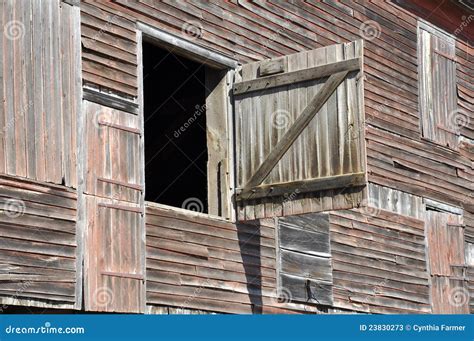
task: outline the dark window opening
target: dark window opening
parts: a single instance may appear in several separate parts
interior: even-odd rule
[[[208,157],[205,106],[206,101],[205,82],[205,65],[182,57],[144,41],[143,46],[143,67],[145,138],[145,200],[149,201],[206,213],[208,212],[207,193],[207,161]]]

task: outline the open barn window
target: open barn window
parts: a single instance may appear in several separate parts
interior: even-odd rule
[[[453,148],[457,148],[459,131],[459,122],[457,122],[460,116],[457,112],[456,75],[455,44],[455,39],[441,31],[435,27],[421,21],[418,28],[419,56],[419,88],[421,123],[422,136],[437,143]]]
[[[205,66],[201,64],[176,55],[149,43],[144,42],[143,47],[144,90],[145,152],[145,168],[146,200],[178,207],[194,208],[201,212],[207,213],[208,209],[207,196],[207,165],[208,153],[206,137],[205,80]]]
[[[215,61],[217,57],[191,43],[178,40],[174,37],[141,24],[143,35],[142,51],[145,148],[145,200],[147,201],[228,218],[231,217],[229,149],[230,142],[227,112],[228,99],[227,92],[228,69]]]

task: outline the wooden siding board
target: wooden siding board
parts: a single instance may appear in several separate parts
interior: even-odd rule
[[[431,312],[429,300],[430,295],[429,276],[424,248],[424,234],[423,221],[418,219],[382,210],[372,211],[364,209],[357,210],[335,211],[330,213],[331,244],[332,252],[334,291],[334,306],[364,312],[396,313],[421,312]],[[353,230],[365,226],[371,229],[363,234],[354,234]],[[413,248],[415,240],[419,247],[419,251],[416,257]],[[393,244],[394,238],[400,238],[400,243]],[[369,192],[374,195],[374,188]],[[384,235],[379,239],[376,235]]]
[[[0,242],[0,302],[9,302],[7,297],[19,292],[18,297],[27,300],[29,306],[43,304],[44,307],[53,307],[61,302],[66,307],[73,308],[77,291],[75,286],[77,269],[76,258],[77,249],[76,240],[76,214],[75,205],[70,202],[76,200],[75,192],[70,191],[72,198],[58,196],[54,193],[57,189],[45,185],[39,186],[28,182],[15,179],[15,181],[1,181],[0,186],[3,190],[8,188],[9,195],[2,199],[0,222],[1,235]],[[41,199],[39,204],[28,200],[34,195]]]

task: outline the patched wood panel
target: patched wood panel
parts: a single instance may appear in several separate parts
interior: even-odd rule
[[[80,56],[79,9],[58,0],[40,1],[19,1],[7,0],[1,2],[3,29],[0,39],[0,53],[4,59],[0,70],[0,129],[1,133],[0,152],[0,172],[4,173],[73,187],[77,187],[77,120],[80,115],[80,95],[81,89]]]
[[[278,251],[279,265],[278,270],[279,294],[291,301],[327,305],[332,305],[333,300],[332,293],[333,278],[330,246],[329,241],[329,214],[308,214],[279,218],[278,223],[278,229],[279,247]]]
[[[0,302],[3,307],[11,305],[22,304],[48,308],[74,308],[79,309],[81,305],[81,287],[76,284],[82,282],[80,267],[81,262],[78,258],[78,253],[76,222],[77,198],[76,193],[65,187],[21,180],[17,178],[0,176]]]
[[[373,183],[368,183],[368,206],[378,209],[389,211],[403,215],[410,216],[422,220],[424,219],[425,209],[423,202],[423,198],[388,187],[378,185]]]

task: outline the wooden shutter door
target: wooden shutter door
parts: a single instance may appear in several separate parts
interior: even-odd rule
[[[429,259],[429,265],[431,277],[431,296],[433,313],[438,314],[450,314],[469,313],[469,291],[464,276],[465,259],[464,248],[464,229],[462,225],[462,216],[450,213],[433,211],[430,210],[426,212],[426,230]]]
[[[145,267],[144,263],[143,180],[143,150],[141,120],[139,116],[99,105],[84,100],[85,120],[85,187],[86,219],[85,258],[84,274],[85,278],[85,301],[87,310],[114,312],[144,312],[144,277]]]
[[[365,178],[363,156],[362,91],[360,73],[362,50],[362,41],[335,45],[269,60],[243,65],[233,89],[236,121],[236,169],[237,183],[236,200],[239,220],[250,220],[259,218],[355,207],[361,202]]]
[[[456,121],[457,99],[456,84],[456,74],[455,43],[454,39],[434,30],[424,24],[420,30],[420,52],[419,56],[420,60],[420,105],[423,136],[440,144],[457,149],[459,130],[458,124]]]

